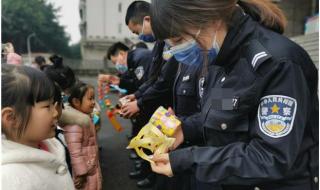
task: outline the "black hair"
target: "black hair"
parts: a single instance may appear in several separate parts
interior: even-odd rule
[[[150,3],[149,3],[145,1],[133,1],[129,6],[126,13],[125,22],[127,26],[131,20],[134,24],[142,24],[144,16],[150,16]]]
[[[31,116],[31,110],[35,103],[52,99],[54,96],[54,85],[50,79],[42,72],[34,68],[26,66],[19,66],[4,64],[0,67],[2,68],[1,81],[2,82],[1,89],[2,93],[1,94],[1,108],[10,107],[14,108],[15,116],[18,121],[19,126],[17,132],[17,136],[20,137],[25,131]]]
[[[139,48],[148,49],[148,45],[147,47],[146,43],[142,42],[139,42],[135,44],[130,48],[133,50],[137,48]]]
[[[73,87],[71,88],[70,95],[68,99],[68,101],[73,108],[74,106],[72,100],[75,98],[79,100],[81,104],[82,102],[82,100],[86,93],[89,88],[93,88],[94,90],[94,87],[81,81],[77,81]]]
[[[54,95],[53,99],[55,103],[56,101],[59,105],[63,103],[62,98],[62,92],[60,86],[56,83],[54,83]]]
[[[124,44],[121,42],[117,42],[112,45],[111,46],[108,50],[107,53],[107,57],[110,61],[111,57],[112,56],[116,56],[119,52],[120,51],[129,51],[129,47]]]
[[[46,63],[46,61],[44,57],[42,56],[39,56],[35,57],[35,63],[39,65],[40,66],[41,66]]]
[[[43,70],[47,75],[50,79],[59,85],[62,91],[65,91],[66,89],[70,89],[75,83],[76,82],[76,78],[74,73],[70,67],[66,66],[63,65],[63,58],[59,56],[55,55],[54,55],[49,58],[53,65],[47,66],[44,67]]]

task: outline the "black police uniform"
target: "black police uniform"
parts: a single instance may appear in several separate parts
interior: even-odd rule
[[[167,107],[172,106],[173,99],[172,94],[173,85],[178,66],[178,62],[174,59],[167,61],[163,60],[162,55],[163,50],[165,43],[162,41],[157,41],[153,49],[152,54],[153,56],[150,70],[147,81],[143,84],[140,87],[134,94],[137,100],[137,103],[140,110],[140,114],[138,118],[136,118],[137,122],[142,126],[146,124],[149,120],[151,116],[158,107],[161,106]],[[142,176],[148,176],[147,178],[149,182],[151,181],[153,182],[155,177],[151,170],[149,163],[145,161],[142,162],[141,170],[144,175]],[[151,184],[146,182],[146,180],[138,181],[139,186],[150,186]],[[135,136],[141,128],[137,128],[133,136]]]
[[[185,140],[190,141],[201,138],[205,140],[206,146],[202,147],[195,146],[174,151],[169,154],[170,161],[173,173],[190,172],[194,174],[198,182],[203,184],[198,189],[212,189],[213,184],[219,184],[224,189],[299,190],[318,189],[318,119],[317,70],[306,52],[299,46],[285,37],[262,26],[240,10],[235,11],[233,18],[226,37],[215,62],[209,65],[202,105],[201,113],[189,117],[182,122],[182,126]]]
[[[200,107],[201,91],[202,87],[201,82],[202,80],[201,65],[197,66],[191,66],[184,64],[180,63],[178,69],[174,84],[173,91],[173,109],[177,117],[181,119],[192,115],[196,113],[200,112]],[[170,178],[165,176],[159,177],[157,178],[157,182],[155,190],[159,190],[163,189],[170,190],[189,190],[194,186],[195,180],[190,174],[185,173],[174,176]],[[180,148],[189,146],[189,143],[184,143]]]
[[[128,70],[124,74],[120,75],[120,82],[119,87],[122,88],[126,89],[130,94],[134,92],[146,81],[148,73],[150,68],[150,64],[152,60],[152,52],[146,49],[142,48],[135,48],[137,49],[128,52],[127,61]]]
[[[151,69],[150,74],[147,81],[134,93],[137,100],[137,103],[141,112],[145,114],[149,118],[153,113],[159,106],[172,107],[173,101],[173,85],[177,71],[178,67],[178,62],[174,58],[167,61],[163,60],[162,55],[163,50],[165,43],[162,41],[157,41],[153,50],[153,57]]]

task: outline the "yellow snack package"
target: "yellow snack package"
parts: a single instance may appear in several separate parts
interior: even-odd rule
[[[134,149],[141,158],[150,162],[153,162],[148,155],[144,153],[143,149],[148,149],[153,153],[157,152],[158,153],[166,153],[167,149],[171,147],[175,141],[175,138],[168,137],[173,135],[176,128],[180,125],[180,121],[173,115],[170,114],[167,110],[160,106],[153,115],[150,120],[140,131],[137,136],[132,139],[128,145],[127,149]]]
[[[172,146],[175,140],[175,138],[171,138],[164,135],[159,129],[152,125],[152,124],[149,123],[143,127],[138,134],[138,135],[131,140],[129,145],[128,145],[127,149],[135,149],[136,152],[141,158],[150,162],[153,162],[148,155],[144,153],[143,148],[150,150],[153,154],[156,150],[159,153],[164,153],[168,148]]]
[[[151,123],[159,129],[166,135],[168,136],[172,136],[174,133],[176,129],[181,123],[176,117],[168,112],[168,110],[167,110],[161,106],[156,111],[152,116],[149,122]]]

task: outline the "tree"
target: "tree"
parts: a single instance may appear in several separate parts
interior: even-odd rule
[[[70,50],[68,45],[70,38],[65,32],[63,26],[59,25],[57,18],[57,14],[59,10],[54,8],[52,4],[48,3],[44,0],[2,0],[2,42],[11,42],[15,45],[15,50],[19,53],[27,53],[27,38],[29,34],[36,33],[36,37],[31,39],[31,43],[32,51],[52,52],[60,54],[66,56],[70,56]]]

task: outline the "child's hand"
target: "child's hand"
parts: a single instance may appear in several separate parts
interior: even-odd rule
[[[86,182],[87,175],[84,175],[80,176],[76,176],[74,182],[76,188],[79,189],[83,187]]]

